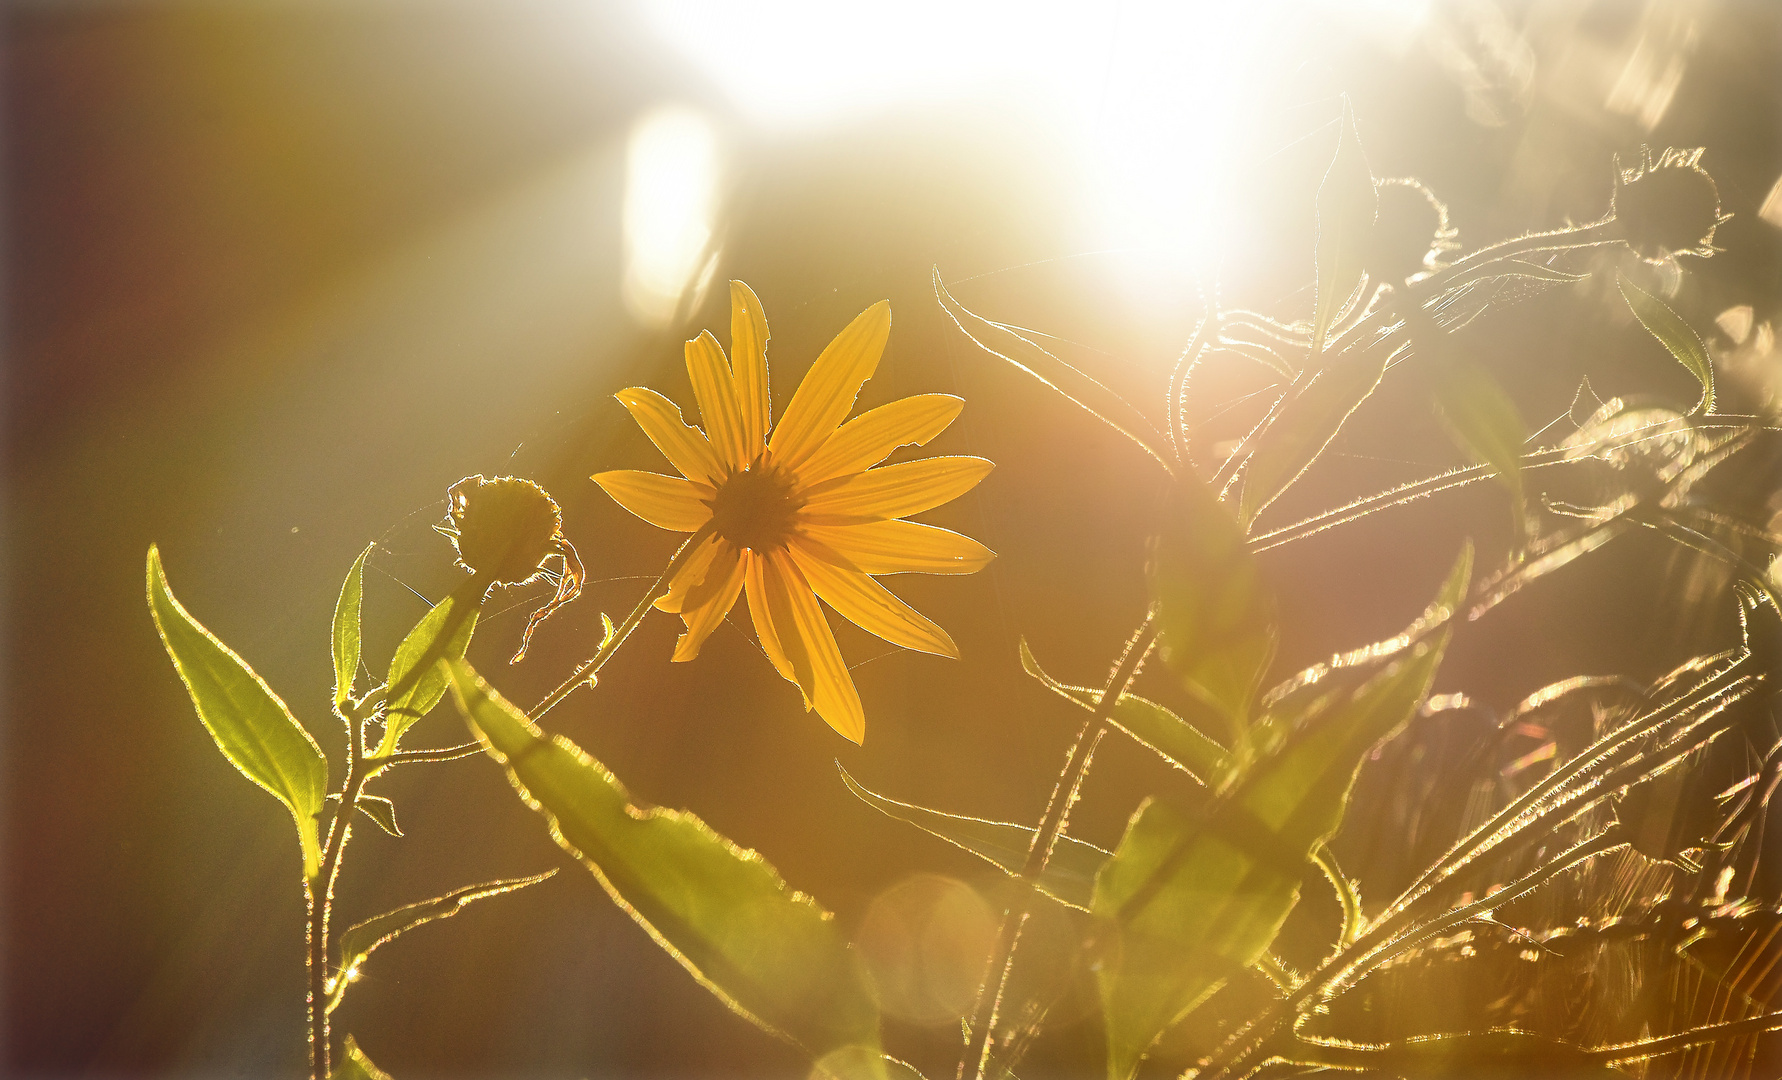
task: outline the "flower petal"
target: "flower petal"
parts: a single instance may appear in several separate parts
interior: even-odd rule
[[[719,344],[709,331],[702,331],[699,336],[685,344],[685,360],[707,433],[718,457],[735,471],[749,463],[744,454],[742,417],[739,412],[732,372]]]
[[[742,434],[748,458],[752,460],[764,445],[770,422],[770,403],[766,347],[770,336],[760,301],[745,283],[732,280],[730,284],[732,304],[731,353],[735,389],[742,421]]]
[[[646,521],[661,528],[681,532],[695,532],[710,519],[711,509],[705,500],[715,499],[715,491],[707,485],[682,478],[635,470],[613,470],[590,477],[624,508]]]
[[[861,385],[872,376],[882,355],[890,327],[890,302],[882,301],[866,309],[825,348],[802,381],[773,432],[769,445],[778,464],[796,469],[820,447],[851,410]]]
[[[743,586],[745,568],[742,550],[726,543],[711,565],[702,585],[693,595],[683,616],[687,629],[678,641],[672,659],[676,662],[690,661],[696,657],[703,643],[732,609]]]
[[[678,406],[661,394],[644,387],[631,387],[615,395],[650,439],[682,475],[697,481],[714,484],[726,474],[713,448],[702,431],[685,423]]]
[[[964,574],[978,571],[995,558],[995,553],[969,537],[934,526],[900,519],[839,526],[804,525],[799,531],[803,538],[816,542],[808,547],[811,552],[842,566],[872,575],[912,572],[939,574]]]
[[[957,456],[931,458],[886,466],[827,482],[808,494],[799,520],[814,525],[845,525],[906,516],[941,505],[972,489],[992,470],[994,463],[978,457]]]
[[[780,642],[780,635],[774,624],[767,575],[768,571],[766,558],[750,550],[745,550],[742,557],[745,572],[744,581],[751,618],[761,647],[782,677],[797,685],[798,677]],[[791,624],[788,619],[787,633],[791,634]],[[809,708],[809,700],[807,695],[805,707]]]
[[[846,422],[796,471],[805,484],[816,484],[833,478],[867,469],[883,460],[894,450],[903,445],[923,445],[947,428],[963,408],[964,400],[951,395],[927,394],[905,398],[871,410]]]
[[[864,711],[851,677],[822,610],[808,583],[784,551],[773,551],[766,556],[765,583],[775,626],[780,632],[780,642],[809,703],[833,729],[858,745],[864,739]]]
[[[840,614],[862,628],[894,644],[913,650],[958,658],[957,646],[942,628],[914,610],[867,575],[838,567],[805,549],[796,536],[788,549],[792,559],[819,597]]]
[[[724,542],[716,535],[705,538],[680,569],[670,583],[669,590],[655,600],[653,606],[659,610],[672,613],[679,613],[689,606],[686,602],[690,593],[706,579],[707,573]]]

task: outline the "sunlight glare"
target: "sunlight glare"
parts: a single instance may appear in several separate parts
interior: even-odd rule
[[[623,294],[629,311],[647,325],[666,325],[689,287],[699,284],[716,263],[711,245],[716,209],[719,162],[717,139],[710,123],[691,109],[669,106],[647,113],[634,124],[628,143],[623,210],[624,273]]]
[[[765,0],[744,6],[700,0],[657,0],[638,9],[666,42],[700,66],[756,125],[775,130],[820,128],[839,119],[907,103],[954,101],[976,95],[995,104],[1018,103],[1008,117],[1072,148],[1083,200],[1081,221],[1087,244],[1141,251],[1150,265],[1174,264],[1186,271],[1208,270],[1226,244],[1224,207],[1236,143],[1275,90],[1271,54],[1284,28],[1324,9],[1342,9],[1383,35],[1402,37],[1423,23],[1428,0],[1263,0],[1237,4],[1207,0],[1133,0],[1116,4],[1031,0],[906,0],[900,4]]]

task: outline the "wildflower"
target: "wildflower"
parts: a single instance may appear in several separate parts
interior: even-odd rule
[[[1622,225],[1624,238],[1637,255],[1650,262],[1659,263],[1684,254],[1708,258],[1714,253],[1714,232],[1731,216],[1722,213],[1716,183],[1699,164],[1704,148],[1685,150],[1669,148],[1656,155],[1649,147],[1642,147],[1639,161],[1632,168],[1621,169],[1617,160],[1617,181],[1612,204],[1613,217]]]
[[[488,481],[479,474],[461,479],[448,490],[448,522],[434,528],[451,539],[458,556],[457,564],[488,581],[490,587],[522,585],[542,577],[553,581],[557,589],[551,601],[532,615],[523,632],[521,646],[511,662],[523,660],[535,627],[579,594],[585,573],[574,546],[561,534],[561,510],[548,493],[530,480],[501,476]],[[562,570],[554,573],[547,564],[558,560]]]
[[[883,588],[872,575],[908,572],[963,574],[986,566],[994,554],[967,536],[901,519],[946,503],[974,487],[994,466],[977,457],[938,457],[873,468],[899,446],[925,444],[948,426],[964,405],[960,398],[937,394],[910,396],[844,422],[861,385],[874,374],[890,329],[890,304],[880,301],[858,316],[819,356],[770,433],[766,323],[758,300],[746,285],[732,281],[732,361],[708,331],[687,342],[684,355],[705,428],[687,426],[676,404],[648,389],[634,386],[615,395],[682,476],[627,470],[602,472],[592,478],[623,507],[657,527],[695,534],[689,556],[655,606],[682,616],[686,629],[672,654],[675,661],[690,661],[744,591],[759,643],[781,675],[799,687],[806,704],[846,738],[858,743],[864,735],[864,712],[818,599],[873,634],[903,647],[957,658],[958,650],[946,632]]]

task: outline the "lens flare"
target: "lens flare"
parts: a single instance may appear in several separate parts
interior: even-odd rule
[[[875,898],[862,924],[856,943],[876,981],[882,1009],[887,1013],[917,1024],[955,1024],[973,1002],[999,925],[989,906],[971,887],[955,879],[921,873],[895,884]]]
[[[711,124],[696,111],[671,105],[647,113],[634,124],[628,144],[623,212],[624,270],[623,293],[627,308],[645,325],[668,324],[690,287],[700,290],[709,279],[717,254],[712,244],[720,165],[719,143]]]

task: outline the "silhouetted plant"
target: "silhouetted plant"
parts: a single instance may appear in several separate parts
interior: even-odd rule
[[[1782,1027],[1782,882],[1761,847],[1782,764],[1775,686],[1782,650],[1775,533],[1716,473],[1776,433],[1769,419],[1717,412],[1713,361],[1701,339],[1664,301],[1649,264],[1711,256],[1721,207],[1698,150],[1649,152],[1617,175],[1611,212],[1601,220],[1464,251],[1439,199],[1417,180],[1374,178],[1347,112],[1318,195],[1312,305],[1298,317],[1210,306],[1175,367],[1155,417],[1039,345],[1036,334],[967,311],[935,276],[936,298],[970,340],[1044,382],[1144,450],[1165,486],[1145,567],[1151,601],[1099,687],[1053,677],[1022,642],[1023,669],[1085,714],[1037,823],[993,822],[894,800],[841,777],[865,803],[980,857],[1011,879],[973,1003],[961,1009],[959,1080],[1012,1076],[1063,994],[1072,962],[1094,974],[1111,1080],[1130,1080],[1146,1062],[1203,1079],[1356,1070],[1387,1076],[1749,1077],[1759,1035]],[[357,693],[361,556],[348,575],[334,620],[335,708],[350,736],[343,780],[273,691],[174,600],[151,547],[148,596],[164,641],[220,749],[294,815],[308,899],[312,1072],[380,1076],[351,1038],[333,1070],[327,1018],[382,941],[548,875],[472,886],[332,932],[330,900],[356,812],[396,833],[394,807],[365,790],[386,769],[487,751],[559,842],[695,978],[746,1019],[809,1052],[818,1073],[836,1077],[916,1075],[881,1044],[883,994],[848,935],[816,901],[686,812],[639,806],[607,767],[533,721],[597,674],[653,607],[680,615],[687,629],[672,659],[687,660],[744,593],[764,653],[826,722],[858,742],[865,714],[817,601],[898,645],[956,656],[950,637],[875,582],[887,572],[972,573],[992,558],[976,540],[903,519],[963,494],[990,470],[981,458],[942,457],[881,466],[900,445],[927,443],[959,414],[958,398],[921,394],[846,420],[890,333],[889,305],[874,305],[830,344],[777,421],[768,406],[766,318],[748,287],[733,282],[732,354],[705,333],[686,345],[703,428],[659,394],[633,387],[618,396],[681,476],[606,471],[594,479],[652,525],[693,534],[632,613],[530,714],[505,700],[463,657],[492,589],[549,575],[557,593],[526,629],[575,596],[583,573],[550,496],[524,480],[469,478],[452,487],[447,533],[470,577],[407,635],[379,686]],[[1449,643],[1513,596],[1636,529],[1650,531],[1717,570],[1715,601],[1737,612],[1741,635],[1649,684],[1595,672],[1554,683],[1501,716],[1460,694],[1429,695]],[[1510,550],[1480,574],[1470,541],[1401,634],[1381,642],[1343,641],[1329,661],[1295,673],[1275,670],[1281,616],[1261,553],[1482,480],[1500,486],[1512,517]],[[1472,322],[1497,301],[1610,273],[1630,310],[1700,387],[1693,401],[1665,405],[1579,395],[1569,416],[1531,436]],[[1470,464],[1282,524],[1269,517],[1389,378],[1407,382]],[[1146,796],[1112,852],[1070,836],[1070,817],[1098,746],[1113,731],[1173,765],[1172,782]],[[449,689],[478,741],[438,750],[402,750],[401,738]],[[1359,880],[1337,864],[1336,841],[1357,823],[1382,835]],[[1172,702],[1138,697],[1133,681],[1154,653],[1174,677]],[[1289,925],[1324,942],[1311,964],[1292,964],[1277,950]],[[1239,400],[1208,400],[1207,380],[1243,368],[1255,381]],[[1331,889],[1342,918],[1324,927],[1299,902],[1306,889]]]

